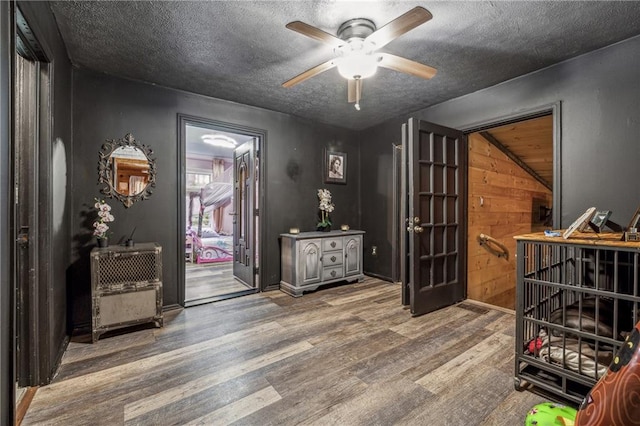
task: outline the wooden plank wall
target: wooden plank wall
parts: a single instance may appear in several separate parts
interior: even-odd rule
[[[468,250],[467,283],[468,298],[510,309],[515,309],[515,255],[516,243],[512,236],[544,230],[546,226],[533,223],[532,208],[534,198],[545,200],[548,207],[552,207],[552,193],[499,150],[477,133],[469,135]],[[489,235],[505,245],[509,251],[508,259],[496,257],[479,244],[477,237],[481,234]]]

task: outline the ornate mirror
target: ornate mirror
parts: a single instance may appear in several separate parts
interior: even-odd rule
[[[107,140],[102,146],[99,156],[99,183],[106,185],[101,191],[104,195],[121,200],[127,209],[137,201],[149,198],[155,185],[156,169],[155,160],[150,157],[154,153],[148,146],[138,143],[130,132],[123,139],[113,140]]]

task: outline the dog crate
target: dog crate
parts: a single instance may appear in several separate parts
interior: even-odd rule
[[[579,233],[566,240],[558,237],[545,237],[543,233],[517,236],[517,274],[515,385],[519,390],[532,385],[540,391],[578,404],[606,371],[614,355],[639,319],[640,297],[639,293],[640,257],[640,243],[620,241],[620,234]]]

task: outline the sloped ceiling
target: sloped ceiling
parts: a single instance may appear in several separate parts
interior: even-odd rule
[[[546,116],[493,128],[484,132],[483,136],[491,142],[497,142],[500,147],[508,151],[520,162],[525,165],[525,169],[549,188],[553,188],[553,116]]]
[[[585,2],[537,1],[418,2],[402,1],[357,2],[321,0],[317,1],[66,1],[52,2],[51,7],[73,64],[79,67],[273,110],[352,129],[364,129],[387,119],[467,94],[640,34],[640,8],[637,2],[589,1]],[[379,69],[376,75],[364,81],[362,111],[357,111],[347,101],[347,85],[334,68],[288,90],[281,85],[284,81],[335,56],[332,48],[284,28],[289,21],[300,20],[332,34],[347,20],[360,17],[372,20],[380,27],[418,5],[427,8],[433,15],[433,19],[386,45],[383,51],[433,66],[439,71],[432,80],[424,80],[387,69]]]

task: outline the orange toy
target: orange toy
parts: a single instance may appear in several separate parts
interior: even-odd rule
[[[637,323],[633,331],[626,339],[606,373],[591,390],[580,406],[575,421],[575,426],[588,426],[617,425],[621,426],[640,425],[640,322]]]

